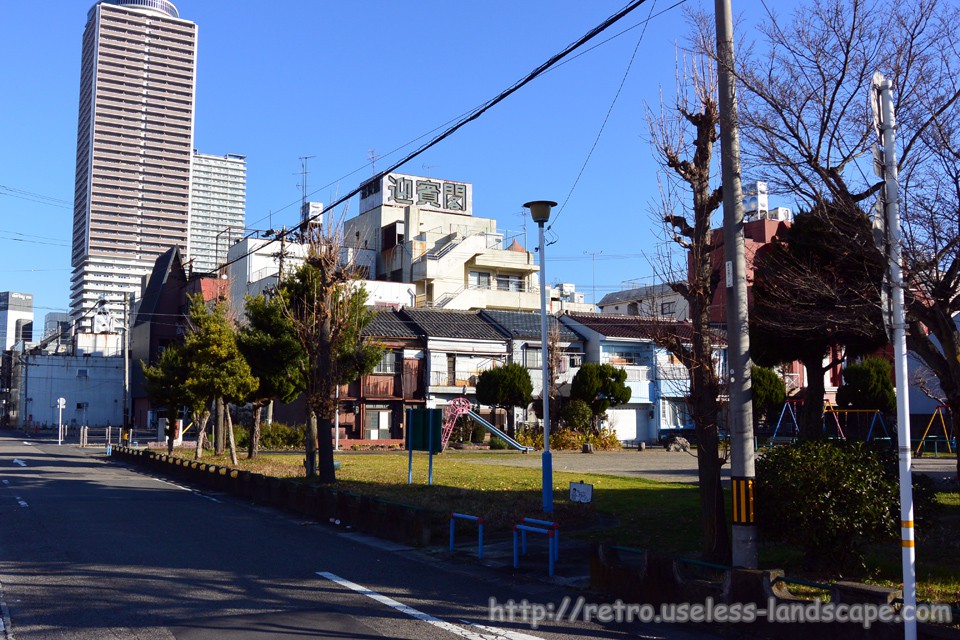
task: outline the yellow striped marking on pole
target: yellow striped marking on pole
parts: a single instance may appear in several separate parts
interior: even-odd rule
[[[914,528],[914,523],[915,522],[907,520],[909,521],[901,521],[901,528],[910,528],[910,529]]]
[[[732,478],[733,514],[733,524],[738,525],[751,525],[755,524],[755,502],[754,498],[755,482],[754,478]]]

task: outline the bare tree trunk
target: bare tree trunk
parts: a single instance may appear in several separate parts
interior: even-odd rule
[[[721,564],[729,564],[731,549],[723,491],[720,479],[721,461],[719,454],[717,430],[715,425],[712,429],[697,428],[697,437],[698,475],[700,486],[699,497],[700,501],[701,521],[703,529],[702,552],[704,560]]]
[[[230,411],[229,403],[223,402],[222,405],[225,410],[225,417],[231,463],[235,466],[239,464],[238,462],[232,418]]]
[[[802,359],[808,379],[802,414],[799,419],[800,435],[800,440],[816,440],[824,438],[823,427],[823,415],[825,392],[823,361],[823,355],[812,354]]]
[[[199,416],[194,413],[194,421],[198,426],[197,442],[195,452],[195,459],[200,460],[202,456],[203,447],[206,435],[205,431],[209,415],[208,411],[203,413],[205,414]]]
[[[336,482],[332,438],[333,421],[329,418],[318,418],[317,422],[318,442],[318,470],[320,483],[332,483]]]
[[[223,454],[225,450],[224,425],[224,412],[225,404],[223,398],[216,398],[216,419],[214,433],[214,452],[218,455]]]
[[[317,436],[317,419],[316,412],[308,408],[305,435],[305,449],[306,455],[305,464],[306,476],[309,478],[315,477],[317,473],[317,460],[316,456]]]
[[[262,408],[259,403],[254,403],[253,407],[253,424],[249,440],[248,455],[248,459],[255,459],[259,457],[261,430],[261,416]]]

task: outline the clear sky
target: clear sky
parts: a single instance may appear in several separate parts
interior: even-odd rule
[[[247,155],[247,227],[263,229],[297,223],[300,195],[300,156],[310,156],[308,184],[312,200],[328,203],[372,175],[371,154],[381,170],[414,148],[410,143],[495,96],[625,5],[625,0],[383,0],[254,2],[246,0],[173,0],[182,16],[199,24],[195,147],[203,153]],[[658,103],[660,88],[670,97],[675,83],[675,44],[688,32],[678,0],[650,0],[587,46],[597,46],[538,79],[399,171],[473,184],[475,215],[497,219],[499,229],[533,249],[537,227],[523,215],[522,202],[549,198],[566,206],[553,216],[547,255],[547,281],[574,283],[589,302],[611,292],[650,281],[658,234],[649,209],[657,195],[656,166],[648,142],[643,105]],[[49,311],[67,310],[81,38],[91,0],[46,0],[35,2],[4,1],[0,33],[0,123],[0,289],[33,293],[37,320]],[[734,2],[747,22],[762,16],[762,7],[752,0]],[[355,197],[346,216],[358,213]]]

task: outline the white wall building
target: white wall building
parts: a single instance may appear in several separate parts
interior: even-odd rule
[[[33,340],[34,327],[33,295],[29,294],[13,292],[0,292],[0,341],[2,341],[4,351],[12,348],[15,343],[22,341],[29,342]]]
[[[610,293],[604,296],[597,305],[601,313],[653,317],[679,321],[689,321],[689,306],[686,300],[678,293],[674,291],[666,284],[655,284],[627,290]]]
[[[189,232],[187,255],[192,262],[192,272],[213,273],[225,260],[229,246],[243,235],[246,197],[246,165],[245,156],[233,154],[221,156],[205,154],[194,151],[192,169]]]
[[[410,283],[415,286],[417,305],[456,310],[496,309],[539,310],[538,267],[532,254],[515,240],[506,247],[505,236],[497,231],[496,220],[474,217],[472,207],[472,184],[400,174],[389,174],[365,184],[362,189],[359,215],[344,222],[344,241],[360,249],[372,250],[376,256],[374,277],[379,280]]]
[[[232,317],[241,318],[244,312],[244,300],[247,295],[256,296],[277,286],[280,267],[281,242],[263,238],[245,238],[230,246],[227,259],[230,263],[227,267],[226,276],[229,282],[229,309]],[[368,304],[372,306],[414,306],[415,292],[410,283],[362,280],[368,295]],[[288,276],[301,265],[309,249],[306,245],[284,240],[283,245],[283,273]],[[374,252],[367,250],[355,250],[352,246],[342,250],[342,261],[352,261],[369,272],[373,271]]]
[[[38,426],[56,427],[60,415],[56,400],[62,396],[67,402],[61,416],[64,424],[82,426],[117,426],[122,424],[123,412],[124,367],[122,354],[114,348],[114,355],[70,355],[43,353],[36,354],[17,352],[13,360],[11,399],[13,406],[9,413],[11,423],[29,429]]]

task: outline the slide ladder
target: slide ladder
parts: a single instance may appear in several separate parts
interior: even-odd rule
[[[467,415],[493,434],[502,439],[511,447],[521,451],[533,451],[532,447],[524,446],[490,423],[472,410],[472,405],[466,397],[460,397],[452,400],[444,407],[441,438],[442,448],[446,448],[458,419],[461,415]]]

